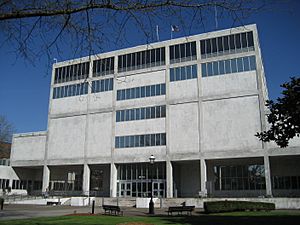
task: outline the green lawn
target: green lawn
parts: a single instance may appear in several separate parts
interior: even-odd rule
[[[14,220],[4,221],[0,221],[0,225],[77,225],[81,224],[86,225],[107,225],[131,222],[142,222],[148,224],[153,224],[157,225],[164,224],[211,225],[296,225],[300,224],[300,211],[274,211],[270,212],[236,212],[217,214],[204,215],[202,214],[196,214],[193,216],[184,216],[180,217],[176,216],[164,217],[139,217],[101,216],[103,215],[95,216],[69,216],[53,217],[29,219]]]

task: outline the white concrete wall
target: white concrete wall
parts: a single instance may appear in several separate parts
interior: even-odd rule
[[[75,96],[62,98],[56,99],[52,99],[51,111],[50,112],[51,115],[55,115],[71,113],[75,113],[79,114],[83,113],[87,111],[87,95],[82,95],[80,96]]]
[[[185,80],[173,82],[170,82],[169,87],[169,100],[172,101],[186,101],[198,99],[198,92],[197,79],[191,79],[189,80]]]
[[[134,162],[149,162],[149,158],[152,154],[156,156],[156,161],[159,161],[165,158],[166,152],[166,147],[164,146],[153,146],[151,147],[143,147],[129,148],[115,149],[114,153],[115,163]]]
[[[52,119],[50,122],[49,133],[49,144],[48,159],[60,159],[83,158],[84,156],[85,127],[86,123],[86,116],[76,116],[72,117],[68,117],[56,119]]]
[[[89,124],[87,140],[87,156],[88,158],[99,157],[110,157],[111,155],[111,150],[112,142],[111,144],[112,134],[112,113],[110,112],[108,113],[103,113],[93,114],[89,115]]]
[[[4,166],[0,165],[0,179],[13,179],[17,180],[19,179],[17,175],[11,166]]]
[[[116,85],[117,89],[124,89],[142,86],[152,85],[154,84],[165,83],[166,78],[165,77],[166,70],[161,70],[159,71],[142,73],[138,73],[138,71],[132,75],[131,76],[119,77],[118,78],[116,82]]]
[[[257,132],[261,130],[260,124],[259,105],[257,96],[251,96],[249,97],[225,99],[213,101],[208,101],[203,103],[203,150],[206,151],[235,150],[242,149],[246,151],[261,148],[261,145],[258,139],[253,135]]]
[[[89,102],[89,111],[92,112],[102,110],[112,110],[112,105],[113,101],[112,96],[113,98],[112,91],[107,91],[105,92],[93,93],[90,95]]]
[[[257,90],[257,86],[256,71],[251,71],[247,72],[237,73],[232,74],[228,74],[216,76],[206,77],[202,79],[202,94],[204,97],[213,96],[218,96],[222,95],[231,94],[239,95],[239,93],[252,92],[258,91]]]
[[[24,134],[14,135],[13,138],[13,144],[11,154],[11,162],[13,166],[14,161],[23,160],[43,160],[44,158],[45,151],[46,137],[46,133],[31,133],[33,134],[27,133],[29,134]]]
[[[115,132],[116,136],[130,135],[141,134],[161,133],[163,133],[166,131],[165,126],[165,118],[156,118],[158,119],[154,119],[140,120],[132,121],[120,122],[116,123],[116,130]]]
[[[199,152],[199,143],[198,108],[198,103],[189,103],[185,104],[170,105],[169,113],[168,117],[169,117],[170,126],[169,131],[170,144],[169,149],[170,153],[182,153],[195,152]]]
[[[119,77],[116,82],[116,86],[117,90],[137,87],[165,83],[166,78],[165,77],[166,70],[162,70],[160,71],[152,72],[140,74],[136,74],[129,76],[123,77]],[[116,101],[116,108],[119,109],[125,108],[140,107],[151,105],[155,105],[164,104],[165,96],[166,95],[160,95],[162,96],[157,96],[142,98],[133,99],[129,100]]]

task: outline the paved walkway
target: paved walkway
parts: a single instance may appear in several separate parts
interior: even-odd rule
[[[92,210],[90,206],[86,207],[63,206],[59,205],[58,206],[44,205],[35,205],[13,204],[4,205],[4,210],[0,212],[0,220],[21,219],[27,218],[42,217],[59,216],[77,213],[91,213]],[[131,207],[121,207],[124,212],[124,216],[143,216],[148,215],[148,209],[139,209]],[[155,215],[167,215],[166,209],[155,208]],[[98,207],[95,207],[95,214],[102,214],[103,212],[102,208]],[[192,214],[196,214],[199,209],[195,209],[197,211]]]

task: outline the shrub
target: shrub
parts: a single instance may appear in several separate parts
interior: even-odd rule
[[[252,211],[267,210],[265,211],[274,210],[275,208],[275,204],[273,203],[258,202],[238,201],[214,201],[210,202],[204,202],[204,209],[205,213],[213,213],[224,212],[243,211],[248,211],[248,210]]]

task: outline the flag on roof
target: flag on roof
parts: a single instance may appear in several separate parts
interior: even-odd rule
[[[179,32],[179,27],[176,25],[171,25],[171,31],[174,32]]]

